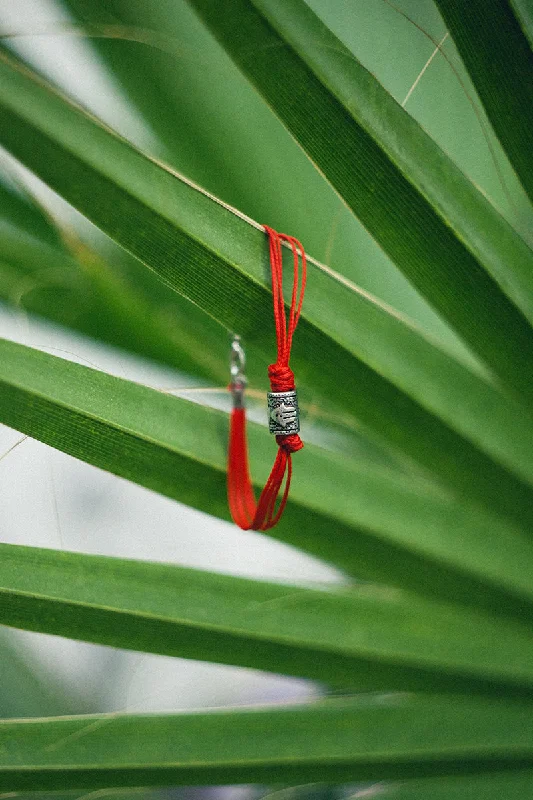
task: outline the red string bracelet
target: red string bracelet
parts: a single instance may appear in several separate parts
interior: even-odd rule
[[[303,247],[297,239],[264,226],[269,239],[274,317],[277,341],[277,361],[268,367],[271,390],[268,394],[269,428],[276,436],[278,451],[272,470],[257,504],[249,472],[244,395],[246,381],[244,374],[244,354],[239,337],[235,337],[232,345],[231,378],[230,388],[233,398],[233,407],[230,424],[227,484],[229,508],[234,522],[242,529],[264,531],[276,525],[283,513],[289,493],[292,474],[291,454],[304,446],[299,434],[299,413],[293,373],[289,364],[293,336],[300,316],[306,284],[306,257]],[[288,242],[292,250],[294,276],[288,322],[283,294],[282,241]],[[277,510],[276,502],[285,479],[285,485]],[[301,283],[299,291],[300,275],[299,264],[301,258]]]

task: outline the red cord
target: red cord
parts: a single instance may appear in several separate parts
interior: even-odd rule
[[[271,472],[257,504],[249,472],[245,408],[233,408],[231,417],[228,459],[228,475],[227,482],[229,506],[233,520],[242,529],[264,531],[273,527],[280,519],[288,498],[292,473],[291,453],[298,451],[304,446],[298,434],[280,435],[275,437],[279,449]],[[291,391],[295,389],[294,376],[289,364],[293,336],[300,316],[306,284],[306,257],[302,245],[294,237],[278,233],[265,225],[265,230],[269,237],[274,319],[277,339],[277,361],[267,368],[272,392]],[[292,249],[294,277],[288,323],[283,295],[282,241],[288,242]],[[285,479],[285,485],[277,510],[276,502]],[[299,267],[301,257],[301,285],[298,292],[300,280]]]

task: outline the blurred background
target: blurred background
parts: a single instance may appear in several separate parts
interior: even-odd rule
[[[458,357],[473,364],[470,353],[410,285],[353,217],[182,0],[0,0],[1,43],[146,153],[161,160],[253,218],[299,237],[311,254],[394,307]],[[175,357],[173,342],[183,335],[182,319],[191,319],[192,309],[7,155],[0,150],[0,336],[136,381],[226,408],[227,336],[221,329],[213,350],[213,322],[196,313],[188,364]],[[279,581],[309,583],[343,580],[334,569],[265,536],[246,532],[96,469],[0,426],[0,539],[4,542],[161,561]],[[491,132],[432,0],[311,0],[309,4],[396,99],[417,119],[526,238],[531,239],[531,212]],[[125,652],[46,636],[5,629],[1,630],[0,717],[124,710],[157,711],[306,699],[321,690],[310,683],[229,667]],[[361,431],[324,430],[310,418],[310,436],[333,448],[357,447],[377,458],[392,459]],[[125,302],[137,321],[145,314],[155,315],[162,335],[148,342],[134,337],[119,313]],[[264,797],[259,788],[217,788],[216,797]],[[307,788],[297,796],[324,796],[325,789]],[[87,264],[99,264],[98,284]],[[352,786],[350,796],[372,796]]]

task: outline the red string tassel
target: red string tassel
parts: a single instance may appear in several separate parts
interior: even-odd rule
[[[276,525],[283,513],[289,493],[292,474],[291,454],[304,446],[298,434],[277,435],[278,452],[270,475],[257,503],[249,473],[245,410],[243,400],[245,377],[241,375],[231,384],[234,398],[234,407],[231,415],[229,444],[227,485],[229,506],[233,520],[242,529],[264,531]],[[302,246],[298,240],[285,234],[280,234],[265,225],[265,230],[269,238],[274,318],[277,341],[277,361],[267,368],[272,392],[289,392],[295,389],[294,376],[289,364],[293,336],[300,316],[306,284],[306,256]],[[291,246],[293,257],[293,286],[288,321],[283,294],[282,245],[283,240]],[[276,509],[277,498],[282,490],[281,499]],[[237,344],[242,360],[244,354]],[[301,261],[301,286],[300,281],[300,257]]]

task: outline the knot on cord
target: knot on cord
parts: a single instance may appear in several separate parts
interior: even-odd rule
[[[280,435],[276,436],[276,442],[280,448],[284,450],[288,454],[301,450],[305,446],[298,434],[290,434],[288,435]]]
[[[268,366],[268,374],[272,392],[277,392],[292,391],[295,389],[294,376],[293,371],[287,366],[276,363]]]

